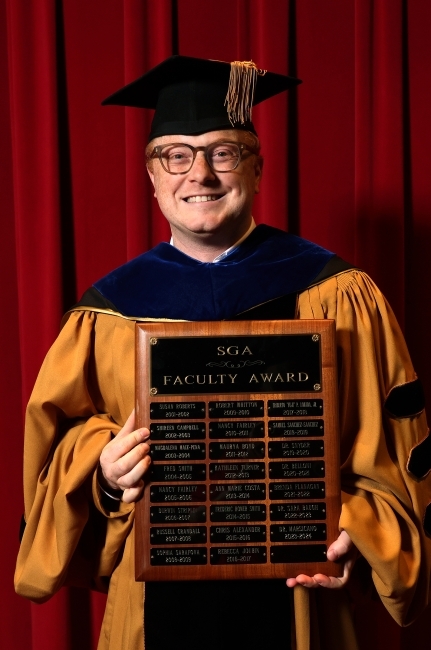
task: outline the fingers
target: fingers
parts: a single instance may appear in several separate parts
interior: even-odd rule
[[[144,482],[140,480],[139,484],[131,488],[128,488],[123,491],[122,501],[126,503],[131,503],[136,502],[139,498],[143,490],[144,486]]]
[[[150,446],[147,442],[150,434],[148,429],[144,428],[134,430],[135,422],[135,415],[133,411],[120,431],[114,439],[105,446],[100,457],[100,464],[103,476],[109,486],[115,489],[128,490],[127,494],[123,496],[123,500],[129,503],[137,499],[142,491],[143,484],[141,480],[143,476],[148,469],[151,462],[149,454]]]
[[[301,585],[310,588],[318,587],[319,586],[316,582],[313,577],[301,574],[294,578],[290,578],[286,580],[286,583],[289,588],[292,588],[298,585]]]
[[[308,576],[303,574],[299,575],[295,578],[287,579],[286,582],[287,586],[291,588],[297,585],[301,585],[307,588],[316,588],[320,587],[329,588],[342,588],[346,583],[350,574],[350,571],[347,575],[345,571],[343,577],[339,578],[322,574],[317,574],[313,576]]]
[[[151,459],[149,455],[149,445],[144,445],[143,453],[146,455],[142,458],[140,458],[138,462],[132,466],[130,470],[123,473],[119,469],[120,475],[116,480],[118,487],[124,490],[138,486],[141,482],[141,479],[148,469],[151,463]],[[117,466],[121,463],[122,459],[118,461]]]
[[[131,433],[121,441],[119,445],[110,447],[115,441],[106,446],[101,455],[100,462],[103,474],[108,483],[113,484],[114,489],[124,489],[132,487],[137,484],[149,467],[151,460],[149,455],[150,449],[150,444],[141,440],[148,438],[148,432],[139,430]]]
[[[342,588],[347,583],[354,565],[357,555],[357,550],[350,537],[346,531],[342,531],[337,539],[329,548],[327,552],[327,556],[330,561],[336,561],[341,559],[343,562],[343,573],[342,577],[327,576],[323,574],[317,574],[313,576],[309,576],[301,574],[294,578],[287,579],[286,583],[289,588],[293,588],[297,585],[301,585],[307,588],[316,588],[321,587],[333,589]]]
[[[343,588],[349,579],[357,556],[357,551],[352,543],[350,551],[350,555],[346,557],[343,568],[343,577],[337,577],[327,576],[322,574],[318,574],[313,577],[315,581],[317,586],[328,588]]]

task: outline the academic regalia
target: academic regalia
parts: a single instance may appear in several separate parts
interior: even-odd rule
[[[383,603],[398,623],[409,624],[428,603],[431,553],[431,519],[430,440],[423,411],[423,397],[396,319],[381,293],[366,274],[350,267],[320,247],[267,226],[260,226],[222,262],[212,265],[192,259],[165,243],[117,270],[94,285],[77,307],[68,313],[62,331],[45,359],[27,410],[25,449],[25,530],[18,559],[15,580],[18,593],[41,603],[64,585],[80,585],[109,592],[98,650],[144,650],[143,621],[144,585],[134,582],[134,505],[121,503],[118,513],[105,510],[96,481],[96,469],[102,449],[123,426],[134,405],[134,321],[168,320],[231,319],[266,307],[272,319],[274,304],[283,318],[292,309],[291,316],[306,319],[335,319],[339,364],[339,408],[341,436],[342,529],[346,530],[362,555],[363,581],[370,576]],[[295,588],[295,617],[297,650],[308,648],[311,621],[311,649],[355,650],[356,646],[346,591],[314,590],[310,594],[303,588]],[[158,625],[169,626],[169,610],[164,610]],[[183,285],[190,299],[186,300],[177,293]],[[184,629],[194,621],[191,614]]]

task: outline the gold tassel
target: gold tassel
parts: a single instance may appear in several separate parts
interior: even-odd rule
[[[234,124],[239,122],[243,124],[247,121],[251,121],[252,115],[252,108],[257,77],[265,75],[267,71],[258,69],[253,61],[235,61],[231,63],[230,77],[227,94],[225,100],[230,123],[234,126]]]

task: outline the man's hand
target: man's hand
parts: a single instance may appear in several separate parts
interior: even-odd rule
[[[149,455],[150,447],[147,441],[150,435],[149,430],[145,428],[134,430],[135,424],[135,414],[133,410],[124,426],[113,440],[104,447],[100,457],[100,464],[103,476],[108,486],[115,490],[123,489],[122,502],[129,503],[135,502],[141,494],[143,489],[143,476],[150,466],[151,460]]]
[[[324,587],[329,588],[341,588],[346,584],[349,578],[357,556],[357,550],[347,532],[342,531],[337,539],[329,548],[327,552],[327,558],[331,561],[336,561],[341,559],[344,564],[343,576],[340,578],[333,577],[322,574],[317,574],[313,576],[299,575],[295,578],[291,578],[287,579],[286,583],[288,587],[295,587],[297,584],[310,588]]]

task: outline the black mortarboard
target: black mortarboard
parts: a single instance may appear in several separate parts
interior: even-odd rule
[[[164,135],[194,135],[208,131],[232,128],[255,132],[251,119],[251,107],[291,87],[302,82],[298,79],[258,69],[252,62],[235,62],[231,63],[176,55],[167,59],[136,80],[122,88],[104,100],[103,105],[117,105],[155,109],[149,140]]]

